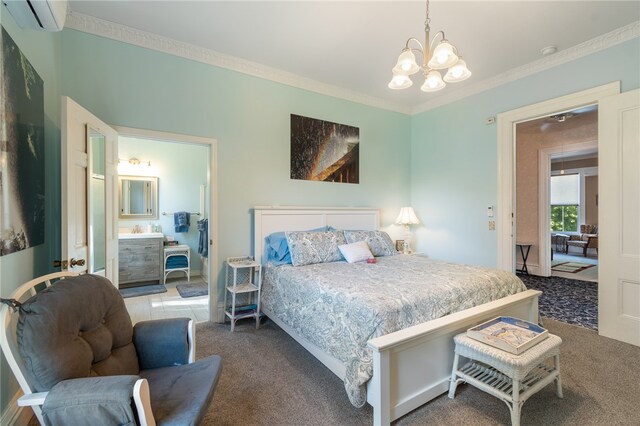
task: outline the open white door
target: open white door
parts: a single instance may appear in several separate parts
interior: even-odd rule
[[[118,247],[117,200],[117,132],[71,99],[67,97],[62,97],[61,144],[61,238],[62,268],[76,272],[86,272],[104,275],[117,287],[118,283],[118,264],[117,251]]]
[[[604,336],[640,346],[640,143],[640,89],[602,99],[599,104],[599,253],[599,333]]]

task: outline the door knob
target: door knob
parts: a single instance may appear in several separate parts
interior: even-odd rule
[[[69,262],[70,267],[79,266],[84,266],[86,262],[84,259],[77,259],[71,258]]]
[[[59,260],[55,260],[53,261],[53,265],[55,268],[62,267],[62,269],[67,269],[68,267],[83,266],[85,265],[86,261],[83,259],[77,259],[71,258],[71,260],[70,261],[64,260],[63,261]]]

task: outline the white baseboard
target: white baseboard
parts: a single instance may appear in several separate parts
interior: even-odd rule
[[[540,266],[537,264],[527,264],[527,268],[530,275],[544,276],[541,272]],[[522,268],[522,263],[516,263],[516,267],[518,270]]]
[[[213,317],[217,319],[218,320],[215,322],[222,323],[225,321],[224,302],[220,302],[219,304],[218,302],[217,314],[217,318],[215,316]]]
[[[18,391],[9,403],[7,408],[0,418],[0,425],[5,426],[27,426],[33,415],[33,411],[28,407],[19,407],[17,404],[17,400],[23,395],[23,391]]]

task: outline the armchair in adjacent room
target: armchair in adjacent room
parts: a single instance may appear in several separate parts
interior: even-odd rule
[[[62,272],[48,275],[31,281],[18,288],[1,311],[2,332],[0,339],[2,350],[25,395],[18,400],[18,405],[32,407],[41,424],[54,425],[88,424],[197,425],[201,422],[212,399],[221,369],[220,356],[211,356],[195,361],[194,328],[192,319],[184,318],[140,322],[133,326],[120,292],[105,277]],[[47,287],[36,293],[42,283]]]
[[[595,249],[597,254],[598,250],[598,225],[580,225],[580,235],[572,235],[566,242],[566,250],[567,254],[570,246],[578,247],[582,248],[584,257],[588,256],[587,255],[587,250],[591,248]]]

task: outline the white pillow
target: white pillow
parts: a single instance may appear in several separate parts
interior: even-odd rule
[[[348,263],[353,263],[367,260],[374,257],[365,241],[359,241],[350,244],[340,245],[338,247],[343,256]]]

